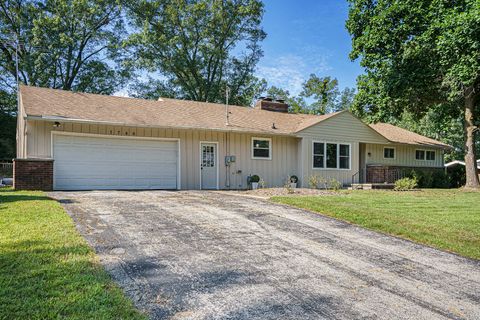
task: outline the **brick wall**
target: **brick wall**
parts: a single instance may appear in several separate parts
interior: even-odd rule
[[[420,171],[428,171],[443,170],[443,168],[423,167],[409,167],[391,166],[387,166],[376,165],[372,166],[367,166],[366,175],[366,183],[393,183],[397,180],[402,178],[413,170]]]
[[[38,190],[49,191],[53,190],[53,160],[49,159],[14,159],[13,174],[13,188],[19,190]]]

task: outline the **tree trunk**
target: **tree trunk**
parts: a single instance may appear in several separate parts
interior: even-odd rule
[[[477,170],[476,158],[475,151],[475,132],[477,129],[474,123],[475,99],[476,98],[472,90],[466,95],[465,102],[465,159],[466,179],[466,183],[465,187],[470,188],[479,188],[480,186]]]

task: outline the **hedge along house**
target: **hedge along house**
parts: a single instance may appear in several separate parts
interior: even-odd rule
[[[20,86],[20,105],[17,130],[17,157],[14,161],[14,187],[18,189],[69,190],[116,189],[247,189],[247,176],[257,174],[270,186],[283,186],[290,175],[297,175],[301,186],[308,187],[308,176],[315,175],[330,179],[334,178],[346,185],[356,182],[388,182],[397,177],[400,168],[444,168],[443,153],[450,146],[388,124],[367,125],[347,111],[318,116],[288,113],[288,106],[281,101],[259,100],[254,108],[170,99],[148,100],[81,93],[25,86]]]

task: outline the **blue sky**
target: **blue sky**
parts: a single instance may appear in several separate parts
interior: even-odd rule
[[[363,72],[357,61],[351,62],[348,56],[351,46],[351,41],[345,26],[345,22],[348,12],[348,3],[343,0],[264,0],[265,6],[265,13],[263,21],[263,26],[268,35],[263,43],[264,55],[257,67],[257,76],[265,78],[270,85],[274,85],[288,90],[293,94],[299,94],[302,82],[308,78],[309,74],[314,73],[320,76],[331,76],[338,79],[340,88],[349,87],[355,87],[356,77]]]

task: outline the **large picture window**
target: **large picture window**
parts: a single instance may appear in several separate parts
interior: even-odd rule
[[[271,139],[267,138],[252,138],[252,158],[255,159],[271,159]]]
[[[348,144],[327,143],[321,142],[313,142],[313,169],[321,169],[325,168],[330,169],[350,169],[350,158],[351,154],[350,145]]]

